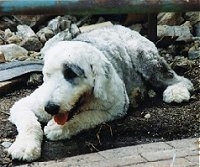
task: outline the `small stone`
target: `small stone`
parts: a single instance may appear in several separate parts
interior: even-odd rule
[[[41,74],[40,74],[35,73],[31,74],[27,82],[27,85],[30,86],[38,86],[42,84],[43,82],[43,75]]]
[[[33,36],[33,37],[26,38],[20,43],[20,47],[21,46],[27,50],[30,51],[39,51],[42,47],[43,45],[42,44],[37,37]]]
[[[80,32],[80,31],[76,24],[72,24],[70,28],[70,31],[73,37],[77,36]]]
[[[11,31],[9,28],[5,30],[5,38],[8,38],[13,36],[15,34],[12,32]]]
[[[12,144],[11,142],[6,142],[6,141],[0,144],[5,148],[9,148]]]
[[[21,57],[17,57],[16,60],[23,61],[27,60],[28,57],[26,56],[19,56]]]
[[[194,27],[195,28],[194,32],[195,30],[195,35],[198,37],[200,37],[200,21],[197,23],[196,23]]]
[[[22,40],[22,38],[16,35],[14,35],[6,39],[6,42],[10,44],[14,43],[15,44],[19,44]]]
[[[38,59],[43,59],[41,57],[41,53],[40,52],[30,51],[29,50],[28,56],[29,54],[29,58]]]
[[[197,100],[199,99],[195,96],[197,95],[193,95],[189,98],[192,100]]]
[[[148,112],[144,117],[144,118],[149,119],[151,116]]]
[[[196,59],[200,57],[200,50],[198,51],[189,51],[188,54],[188,58],[191,59]]]
[[[193,27],[190,22],[191,21],[186,21],[180,26],[185,26],[189,28],[190,32],[192,32],[193,31]]]
[[[49,39],[53,37],[54,35],[53,31],[48,27],[45,27],[43,28],[37,32],[37,35],[39,39],[42,43],[44,43]]]
[[[0,30],[0,45],[3,45],[5,42],[5,35],[4,31]]]
[[[151,99],[152,98],[156,97],[156,92],[155,91],[151,89],[151,90],[148,91],[148,95]]]
[[[194,63],[193,61],[189,60],[188,59],[184,57],[176,56],[174,59],[173,63],[171,65],[172,69],[176,71],[179,75],[183,75],[185,72],[189,70],[193,67]]]
[[[0,51],[0,63],[4,63],[6,61],[3,53]]]

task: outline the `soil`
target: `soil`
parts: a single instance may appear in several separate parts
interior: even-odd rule
[[[54,160],[86,153],[96,152],[102,150],[132,145],[162,141],[168,141],[176,139],[199,137],[200,135],[199,131],[200,115],[200,93],[199,89],[200,73],[199,67],[200,59],[195,59],[191,67],[183,72],[183,70],[179,71],[194,82],[195,89],[189,102],[178,104],[167,104],[162,101],[162,96],[158,92],[155,97],[149,98],[145,101],[136,109],[129,109],[128,114],[124,117],[120,119],[102,124],[93,129],[84,131],[68,140],[55,142],[49,141],[45,137],[42,148],[42,157],[37,161],[43,161]],[[7,120],[9,116],[9,109],[13,104],[16,101],[21,98],[30,94],[34,90],[26,86],[22,86],[22,88],[18,88],[14,91],[6,94],[0,97],[0,143],[7,141],[9,142],[13,142],[17,134],[16,127]],[[22,164],[25,162],[17,161],[12,161],[5,151],[3,146],[0,144],[0,166],[9,166]]]

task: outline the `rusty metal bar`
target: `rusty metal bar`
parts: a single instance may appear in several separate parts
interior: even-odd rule
[[[177,12],[196,11],[200,11],[200,0],[0,0],[0,15],[26,14],[102,14],[102,13],[106,14],[139,13],[147,13],[170,12]]]

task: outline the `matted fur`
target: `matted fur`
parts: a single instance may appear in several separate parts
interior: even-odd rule
[[[18,134],[15,141],[8,150],[13,159],[17,159],[31,161],[40,157],[41,151],[41,145],[43,137],[43,131],[39,122],[48,122],[44,129],[44,133],[48,139],[55,140],[68,139],[82,130],[91,128],[103,122],[109,121],[126,114],[129,104],[136,106],[138,96],[143,99],[146,89],[146,82],[156,89],[161,88],[165,89],[163,96],[163,100],[168,103],[173,102],[177,102],[188,101],[190,97],[189,91],[193,89],[192,83],[187,79],[176,74],[166,63],[164,59],[160,57],[154,44],[138,33],[122,26],[112,26],[105,28],[98,29],[87,33],[81,34],[71,41],[65,41],[59,42],[52,47],[45,51],[43,72],[44,76],[44,83],[30,95],[16,102],[10,110],[10,121],[17,126]],[[59,112],[72,112],[81,98],[81,105],[76,109],[80,112],[63,125],[58,125],[52,118],[52,116],[45,111],[45,106],[50,102],[59,106]],[[74,74],[70,74],[69,70]],[[65,72],[66,68],[69,71]]]

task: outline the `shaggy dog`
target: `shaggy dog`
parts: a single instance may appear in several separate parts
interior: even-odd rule
[[[44,83],[29,96],[22,99],[15,103],[11,109],[10,121],[16,125],[18,131],[18,135],[15,141],[8,150],[13,159],[17,159],[31,161],[40,157],[41,153],[41,145],[43,137],[43,131],[39,122],[48,122],[44,129],[44,133],[49,140],[56,140],[67,139],[85,129],[88,129],[104,122],[109,121],[125,115],[130,103],[133,107],[137,105],[137,99],[143,99],[146,89],[145,83],[148,83],[156,89],[163,88],[163,100],[168,103],[175,102],[179,103],[183,101],[188,101],[190,97],[190,92],[193,88],[192,83],[187,79],[176,74],[159,55],[155,45],[147,39],[141,36],[140,34],[122,26],[112,26],[105,28],[97,29],[90,32],[81,34],[71,41],[63,41],[59,42],[46,51],[44,57],[43,77]]]

